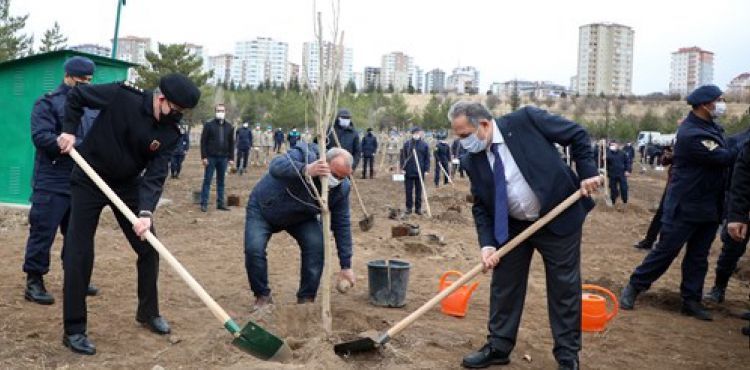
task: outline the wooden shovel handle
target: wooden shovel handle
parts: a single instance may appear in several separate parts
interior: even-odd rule
[[[417,168],[419,181],[420,181],[420,185],[422,189],[422,193],[425,204],[428,217],[432,217],[431,211],[428,198],[427,191],[424,183],[423,174],[421,170],[417,153],[415,148],[412,149],[415,163]]]
[[[483,264],[480,262],[473,268],[416,310],[389,329],[386,333],[388,337],[393,337],[399,333],[439,303],[446,297],[471,280],[479,274],[483,269]],[[508,253],[535,233],[581,198],[581,191],[576,191],[562,202],[545,215],[536,221],[494,253],[494,256],[502,257]]]
[[[214,315],[223,324],[232,319],[216,302],[190,274],[182,265],[155,236],[151,231],[146,231],[145,236],[148,241],[154,248],[168,263],[196,294],[211,311]],[[134,225],[139,219],[130,209],[103,180],[96,172],[75,149],[72,149],[69,154],[77,164],[91,179],[124,216]]]

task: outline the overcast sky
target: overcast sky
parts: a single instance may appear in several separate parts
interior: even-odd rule
[[[634,93],[641,94],[669,89],[670,53],[681,47],[698,46],[715,53],[714,82],[723,88],[735,76],[750,69],[750,0],[696,0],[587,0],[583,1],[537,0],[500,1],[496,0],[423,1],[409,0],[342,0],[341,28],[345,31],[345,44],[354,50],[354,72],[361,72],[365,66],[379,66],[381,56],[392,51],[404,51],[426,72],[434,67],[449,71],[458,64],[478,67],[483,91],[493,82],[514,79],[548,80],[567,86],[576,72],[579,25],[596,22],[614,22],[630,26],[635,30],[633,85]],[[187,42],[202,44],[208,56],[233,51],[235,41],[254,39],[259,36],[274,38],[289,43],[289,61],[301,64],[302,43],[313,38],[313,9],[311,0],[209,0],[128,0],[122,12],[120,34],[150,37],[155,41],[170,43]],[[109,46],[113,34],[117,0],[11,0],[11,15],[31,14],[25,32],[33,32],[37,40],[56,20],[69,38],[68,44],[93,43]],[[330,1],[318,1],[319,8],[330,15]]]

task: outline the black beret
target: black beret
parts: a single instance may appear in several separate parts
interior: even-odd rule
[[[95,65],[93,61],[88,58],[80,56],[74,56],[66,61],[64,65],[64,69],[66,74],[77,77],[88,76],[93,75],[95,70]]]
[[[190,109],[196,106],[200,98],[201,93],[194,83],[185,76],[178,73],[173,73],[164,76],[160,79],[159,88],[166,98],[171,102],[176,104],[182,108]]]
[[[710,103],[714,101],[720,97],[723,93],[720,88],[715,85],[704,85],[694,90],[686,99],[688,104],[693,106],[705,104]]]
[[[337,116],[340,117],[351,117],[351,112],[346,108],[341,108],[338,112]]]
[[[414,126],[411,130],[412,135],[414,133],[420,132],[423,130],[418,126]]]

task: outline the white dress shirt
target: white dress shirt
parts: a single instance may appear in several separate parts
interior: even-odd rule
[[[510,217],[519,220],[533,221],[539,218],[540,206],[538,199],[526,181],[512,156],[510,151],[504,141],[504,137],[493,119],[492,123],[493,129],[492,144],[498,144],[498,149],[503,165],[507,187],[508,205],[508,213]],[[490,167],[494,172],[494,161],[495,157],[490,144],[486,149],[486,153]],[[483,246],[483,251],[486,247],[495,249],[500,246]]]
[[[498,149],[504,168],[505,177],[507,185],[508,206],[509,216],[519,220],[533,221],[539,218],[540,208],[540,204],[536,196],[525,179],[512,156],[510,151],[505,143],[501,132],[493,119],[493,144],[498,144]],[[494,172],[494,154],[489,145],[486,150],[487,158],[491,167]]]

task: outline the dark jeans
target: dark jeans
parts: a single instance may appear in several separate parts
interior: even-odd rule
[[[226,157],[214,156],[210,156],[207,158],[208,162],[204,172],[204,177],[201,194],[201,205],[207,207],[212,179],[214,171],[216,171],[217,177],[216,185],[217,195],[217,206],[224,206],[224,182],[228,164],[228,160]]]
[[[29,273],[43,275],[49,272],[50,258],[50,253],[58,228],[64,237],[68,228],[70,209],[70,196],[35,189],[31,197],[32,203],[28,218],[30,227],[25,252],[23,271]]]
[[[249,149],[238,149],[237,151],[235,164],[236,162],[237,169],[246,169],[247,167],[248,160],[249,154]]]
[[[627,179],[624,174],[617,176],[610,176],[609,181],[610,195],[612,203],[614,204],[619,196],[622,196],[623,203],[628,203],[628,186]]]
[[[282,228],[272,225],[263,218],[259,206],[250,200],[246,209],[245,239],[244,243],[245,263],[246,271],[250,287],[255,296],[267,296],[271,294],[268,281],[266,249],[269,240],[272,234],[282,231],[287,231],[299,244],[301,256],[300,280],[297,298],[315,298],[319,285],[323,269],[324,261],[323,236],[320,222],[315,218]]]
[[[682,262],[682,282],[680,287],[681,295],[684,300],[700,301],[702,297],[702,291],[708,267],[708,256],[711,244],[716,234],[718,223],[689,223],[677,220],[673,223],[662,225],[659,241],[632,274],[630,278],[630,284],[638,291],[646,290],[667,270],[682,248],[686,243],[686,252]]]
[[[66,334],[86,333],[87,319],[86,293],[89,285],[94,261],[94,237],[102,209],[108,204],[113,211],[119,225],[133,249],[137,254],[138,301],[137,316],[142,317],[159,316],[157,283],[159,268],[159,255],[147,241],[142,241],[135,234],[128,219],[112,205],[106,197],[77,167],[73,172],[71,183],[71,205],[69,231],[66,236],[65,247],[66,251],[63,258],[64,276],[63,290],[64,296],[63,305],[64,327]],[[139,188],[137,181],[127,185],[109,184],[115,192],[132,211],[138,212]]]
[[[170,167],[172,177],[173,176],[179,176],[180,173],[182,168],[182,164],[186,156],[183,152],[182,154],[173,154],[171,158]]]
[[[422,189],[420,181],[418,176],[413,176],[407,175],[404,180],[406,195],[406,209],[411,211],[413,207],[417,211],[421,211],[422,201]]]
[[[725,221],[721,231],[721,240],[723,243],[720,255],[717,261],[716,270],[716,281],[715,285],[725,289],[731,276],[737,268],[738,261],[745,253],[750,235],[746,236],[744,240],[738,242],[731,238],[728,234]]]
[[[492,275],[488,331],[488,341],[496,350],[509,355],[514,347],[523,310],[527,287],[530,263],[535,249],[539,251],[544,261],[546,280],[548,315],[554,342],[553,354],[558,362],[578,359],[578,354],[581,348],[581,299],[580,254],[581,230],[565,236],[555,235],[543,228],[502,258]],[[510,238],[515,237],[532,223],[510,219],[509,226]]]
[[[644,240],[650,244],[653,244],[656,240],[658,236],[662,226],[661,222],[666,193],[666,186],[663,193],[657,210],[650,223]]]
[[[372,156],[363,156],[363,169],[362,173],[363,178],[366,178],[368,169],[369,167],[370,177],[371,179],[374,175],[374,157]]]
[[[283,142],[280,142],[276,141],[275,143],[274,141],[274,145],[273,149],[276,153],[280,153],[281,145],[282,147]]]
[[[436,188],[439,184],[441,176],[444,177],[444,184],[448,184],[449,183],[448,179],[447,172],[449,168],[448,166],[449,162],[448,161],[444,161],[442,162],[436,161],[435,168],[434,182],[436,186]],[[442,172],[446,170],[446,173]],[[441,170],[441,166],[442,164],[442,168]]]

